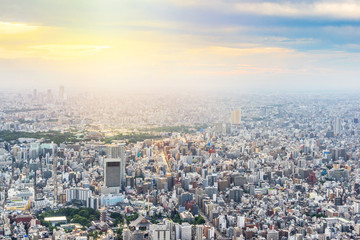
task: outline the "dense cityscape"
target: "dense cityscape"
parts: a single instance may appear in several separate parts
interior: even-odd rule
[[[63,85],[56,89],[15,92],[11,90],[0,94],[0,124],[1,202],[0,233],[1,239],[87,239],[160,240],[265,239],[269,240],[342,239],[358,239],[360,235],[360,180],[359,176],[360,138],[360,100],[357,95],[328,93],[268,93],[203,95],[199,94],[156,95],[146,94],[98,95],[94,93],[70,93]]]
[[[150,0],[0,0],[0,240],[281,240],[360,240],[360,0]]]

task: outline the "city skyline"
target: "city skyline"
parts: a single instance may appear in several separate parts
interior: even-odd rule
[[[359,73],[359,43],[360,4],[356,1],[302,1],[298,2],[286,1],[177,1],[144,1],[72,1],[31,1],[2,1],[0,12],[0,66],[2,89],[57,88],[60,84],[68,88],[94,90],[137,90],[142,91],[164,89],[247,90],[355,90],[359,88],[357,77]]]

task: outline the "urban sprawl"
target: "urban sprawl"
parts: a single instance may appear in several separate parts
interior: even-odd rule
[[[265,239],[269,240],[342,239],[360,239],[360,99],[357,95],[324,93],[264,94],[166,94],[125,94],[68,93],[63,86],[55,90],[36,90],[25,92],[4,92],[0,94],[0,239],[87,239],[160,240]]]

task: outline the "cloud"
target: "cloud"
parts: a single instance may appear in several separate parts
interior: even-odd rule
[[[326,2],[304,3],[275,3],[271,2],[255,3],[239,3],[235,4],[235,10],[241,12],[248,12],[256,14],[265,15],[275,16],[296,17],[326,17],[344,19],[360,19],[360,4],[352,1],[343,2]]]
[[[296,1],[292,2],[288,1],[272,2],[261,2],[257,1],[247,2],[232,1],[210,0],[206,1],[192,0],[174,0],[173,3],[189,7],[200,7],[209,8],[216,11],[220,11],[228,13],[249,13],[257,15],[291,17],[320,17],[342,19],[353,19],[360,20],[360,2],[350,0],[338,2],[340,1]]]
[[[282,54],[289,53],[293,52],[293,50],[285,48],[275,47],[257,46],[256,44],[252,44],[253,47],[247,47],[241,48],[237,47],[215,46],[211,46],[203,48],[198,48],[189,50],[190,55],[191,54],[208,54],[226,56],[230,57],[243,56],[250,56],[262,54],[262,55],[271,54]]]
[[[102,46],[82,45],[54,45],[48,44],[50,45],[42,45],[32,46],[28,48],[42,51],[46,51],[52,53],[65,52],[78,53],[83,54],[81,53],[86,53],[100,51],[100,50],[110,48],[110,46]]]
[[[23,33],[31,31],[38,29],[38,26],[35,26],[22,23],[1,22],[0,22],[0,35],[3,34],[14,34]]]
[[[105,46],[83,45],[60,45],[52,44],[50,45],[38,45],[23,47],[20,49],[12,49],[0,48],[0,58],[9,59],[30,58],[54,59],[58,60],[75,58],[82,57],[92,56],[96,53],[105,49],[111,48],[111,46]]]

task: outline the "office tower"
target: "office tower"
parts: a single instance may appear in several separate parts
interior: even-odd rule
[[[78,188],[70,188],[65,191],[66,195],[66,202],[71,202],[75,200],[85,206],[89,200],[89,199],[92,195],[92,193],[90,189]]]
[[[356,214],[360,213],[360,202],[356,201],[354,203],[354,213]]]
[[[156,240],[170,240],[171,238],[171,230],[169,226],[170,225],[160,224],[151,224],[150,227],[149,231],[150,235],[151,238],[149,239]]]
[[[210,240],[215,239],[215,231],[213,227],[206,226],[205,235],[207,236],[205,236],[207,240]]]
[[[227,188],[229,184],[227,180],[218,180],[218,190],[221,191],[225,191]]]
[[[335,206],[341,206],[342,204],[342,198],[340,197],[336,197],[335,200]]]
[[[225,130],[224,135],[228,135],[231,134],[231,124],[230,123],[226,123],[225,126]]]
[[[191,225],[188,223],[183,223],[181,226],[181,240],[191,240],[192,238],[192,225]]]
[[[230,192],[230,199],[233,200],[235,201],[233,202],[241,202],[242,192],[242,190],[238,187],[231,189]]]
[[[35,159],[39,156],[40,150],[40,143],[36,142],[32,142],[34,143],[30,143],[30,145],[29,154],[31,159]]]
[[[106,154],[108,158],[120,158],[124,159],[125,157],[125,145],[123,144],[111,144],[107,145]]]
[[[298,161],[298,167],[301,168],[305,168],[306,166],[306,162],[305,158],[300,158]]]
[[[240,228],[244,228],[245,226],[245,217],[243,216],[237,216],[237,227]]]
[[[95,209],[95,210],[99,209],[99,197],[97,196],[90,196],[86,204],[86,207]]]
[[[183,205],[187,202],[189,202],[193,201],[193,195],[192,193],[184,192],[186,193],[182,193],[180,196],[179,200],[180,200],[179,202],[180,206],[185,206]]]
[[[144,232],[140,230],[135,230],[132,235],[132,240],[143,240],[144,238]]]
[[[334,122],[334,134],[336,135],[340,134],[341,130],[341,121],[342,123],[341,119],[337,118],[336,118]]]
[[[107,149],[106,150],[108,159],[105,160],[105,164],[109,164],[108,165],[104,165],[105,167],[105,171],[104,169],[105,174],[105,186],[108,187],[120,187],[121,183],[125,180],[125,166],[126,162],[125,153],[125,146],[124,144],[120,144],[118,145],[115,144],[111,145],[107,145]],[[109,171],[109,173],[115,174],[119,174],[119,176],[114,175],[115,179],[109,180],[113,177],[107,175],[107,171]],[[106,177],[107,176],[110,178],[107,182]],[[119,180],[121,182],[116,182]],[[109,166],[109,168],[106,167]]]
[[[104,160],[104,182],[106,187],[121,187],[122,183],[125,178],[125,165],[124,163],[125,159],[117,158],[109,158]]]
[[[235,110],[231,112],[231,123],[234,125],[239,125],[241,122],[241,110],[239,109],[235,109]]]
[[[37,89],[33,89],[33,99],[36,99],[37,97]]]
[[[47,101],[50,101],[48,102],[52,101],[52,93],[51,89],[48,89],[47,92]]]
[[[202,225],[197,225],[196,228],[195,236],[195,240],[202,240],[204,235],[204,226]]]
[[[59,89],[59,98],[60,100],[64,100],[65,95],[64,94],[64,86],[60,86]]]
[[[279,238],[279,232],[275,230],[269,230],[267,236],[267,240],[278,240]]]

